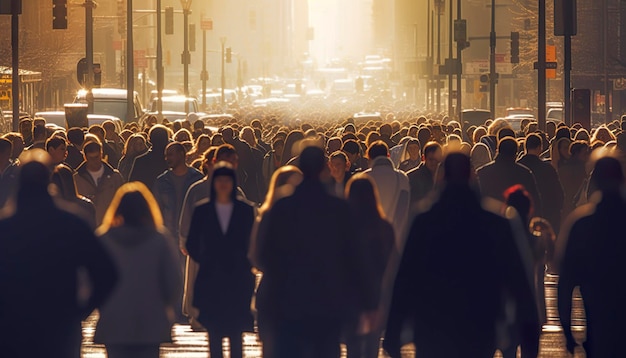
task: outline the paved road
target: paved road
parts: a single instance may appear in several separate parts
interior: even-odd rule
[[[557,277],[548,275],[545,281],[547,314],[548,322],[543,328],[543,334],[541,338],[540,358],[560,358],[570,357],[565,348],[565,343],[558,320],[558,314],[556,304],[556,287]],[[206,333],[193,332],[188,325],[174,325],[173,330],[173,343],[161,345],[161,358],[206,358],[208,354],[208,338]],[[83,349],[83,358],[105,358],[105,353],[103,346],[93,344],[94,327],[97,319],[97,315],[92,315],[83,325],[84,342]],[[582,302],[579,295],[574,298],[573,313],[575,336],[580,342],[584,337],[584,311],[582,307]],[[254,334],[245,334],[244,339],[244,357],[252,358],[261,356],[261,350],[257,338]],[[410,345],[403,348],[403,358],[414,357],[414,351]],[[584,351],[579,347],[573,358],[581,358],[585,357]],[[494,357],[501,357],[498,351]]]

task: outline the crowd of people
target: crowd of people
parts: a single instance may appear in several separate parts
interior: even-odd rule
[[[78,357],[81,343],[80,323],[97,308],[99,315],[94,341],[105,344],[109,357],[158,357],[160,344],[169,341],[172,323],[190,323],[193,329],[208,332],[211,357],[222,357],[222,339],[230,340],[230,358],[242,357],[242,332],[258,332],[265,357],[340,357],[340,343],[345,343],[349,357],[379,357],[380,343],[390,357],[400,357],[401,347],[412,340],[418,357],[491,357],[498,348],[506,358],[515,357],[519,346],[523,357],[538,357],[541,325],[545,322],[544,272],[560,273],[558,306],[569,352],[577,345],[569,328],[573,287],[580,286],[587,314],[587,336],[584,346],[588,357],[619,357],[626,292],[617,279],[624,275],[621,220],[626,219],[626,204],[623,191],[626,162],[626,117],[591,130],[549,121],[544,132],[528,118],[516,132],[505,119],[488,120],[484,125],[466,127],[451,119],[388,111],[378,119],[340,118],[320,114],[292,117],[269,112],[241,113],[217,123],[148,119],[140,123],[128,123],[120,133],[111,121],[85,128],[50,130],[43,118],[22,118],[18,132],[5,133],[0,139],[0,325],[0,350],[16,357],[38,353],[42,356]],[[41,344],[32,345],[32,329],[44,331]]]

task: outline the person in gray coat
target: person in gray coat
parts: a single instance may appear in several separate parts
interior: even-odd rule
[[[101,308],[94,341],[106,344],[108,358],[159,358],[159,347],[162,342],[170,341],[171,337],[170,333],[174,317],[174,305],[182,293],[181,277],[174,240],[164,234],[163,221],[156,201],[146,186],[139,182],[126,183],[118,190],[98,232],[101,241],[113,258],[120,273],[121,279],[106,304]]]

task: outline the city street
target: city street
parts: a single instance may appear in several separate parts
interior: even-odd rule
[[[546,301],[548,322],[543,328],[539,358],[553,358],[570,357],[565,348],[565,342],[558,321],[558,314],[556,304],[556,276],[547,275],[545,280],[546,292]],[[206,333],[192,331],[188,325],[175,325],[173,329],[173,343],[161,345],[161,356],[169,358],[192,358],[208,356],[208,338]],[[104,347],[100,345],[94,345],[92,340],[97,318],[93,314],[88,321],[84,322],[83,331],[84,338],[83,357],[88,358],[96,358],[105,357]],[[580,296],[576,295],[573,306],[573,322],[576,337],[579,343],[584,336],[584,313]],[[244,336],[244,357],[262,357],[261,348],[255,335],[251,333]],[[408,344],[403,350],[403,358],[414,357],[414,350]],[[583,349],[578,347],[574,357],[579,358],[585,357]],[[498,352],[494,357],[502,357]]]

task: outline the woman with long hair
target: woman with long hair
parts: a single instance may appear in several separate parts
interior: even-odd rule
[[[195,159],[200,159],[206,150],[208,150],[211,146],[211,137],[205,134],[201,134],[196,140],[192,150],[187,153],[186,162],[189,164],[193,163]]]
[[[139,134],[132,134],[125,143],[121,158],[118,164],[118,169],[122,175],[122,176],[126,182],[129,177],[135,158],[140,155],[146,152],[148,148],[145,137]]]
[[[366,174],[357,174],[348,181],[346,188],[346,197],[350,207],[353,220],[351,224],[356,228],[358,237],[361,241],[370,270],[362,273],[368,280],[370,285],[377,288],[378,297],[373,298],[379,302],[378,309],[355,319],[345,327],[345,341],[349,357],[368,358],[378,358],[380,339],[386,323],[386,316],[390,302],[391,286],[393,282],[393,273],[391,261],[397,259],[398,251],[395,246],[394,231],[393,227],[385,218],[378,194],[375,182]]]
[[[133,357],[158,358],[160,344],[171,340],[171,329],[174,317],[174,305],[181,293],[182,285],[176,246],[172,238],[165,234],[162,217],[155,199],[147,187],[142,182],[132,182],[123,185],[119,188],[103,218],[103,222],[96,232],[116,263],[121,278],[111,296],[100,311],[100,318],[97,324],[94,341],[105,344],[109,358],[128,358]]]
[[[270,211],[275,202],[284,197],[290,196],[303,179],[302,173],[299,168],[291,165],[287,165],[279,168],[273,173],[265,199],[258,212],[253,229],[248,256],[253,265],[258,278],[255,287],[255,295],[252,301],[251,308],[255,315],[258,314],[256,308],[256,291],[262,278],[262,272],[258,264],[257,254],[258,240],[263,240],[265,230],[267,226],[267,220],[263,221],[263,217]],[[265,339],[267,334],[272,334],[271,325],[266,318],[256,316],[257,322],[263,322],[259,324],[259,334],[261,339],[264,343],[263,348],[263,356],[268,357],[273,357],[273,347],[270,346],[271,339]],[[262,329],[265,327],[270,327],[270,329]]]
[[[246,202],[237,198],[237,182],[234,168],[229,163],[219,162],[214,169],[211,178],[209,202],[196,207],[193,213],[186,244],[188,254],[200,265],[194,287],[193,305],[199,309],[198,321],[205,327],[209,335],[210,352],[211,358],[222,358],[222,339],[226,337],[230,340],[231,358],[242,358],[242,333],[253,331],[253,321],[250,309],[250,301],[253,294],[255,279],[251,266],[247,258],[250,236],[254,220],[254,208]]]

